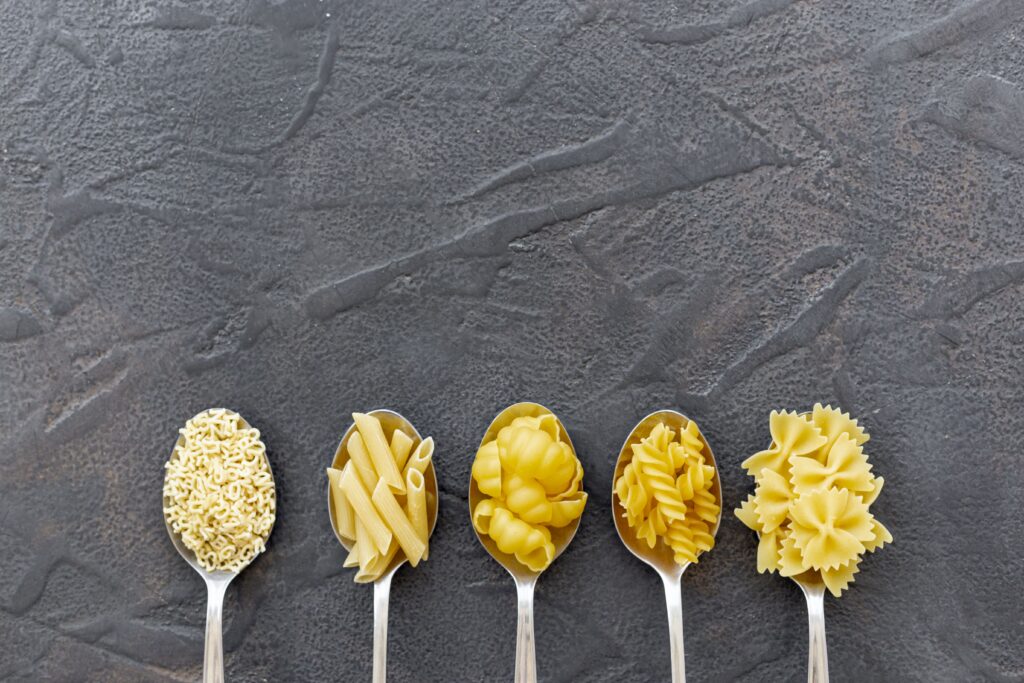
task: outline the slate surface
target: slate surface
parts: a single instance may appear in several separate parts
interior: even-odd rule
[[[615,538],[609,507],[610,473],[620,443],[637,418],[657,407],[676,407],[699,421],[718,455],[727,503],[736,505],[752,487],[738,463],[766,443],[768,410],[836,401],[868,425],[875,470],[889,482],[875,509],[897,542],[866,561],[851,592],[826,604],[833,681],[1024,681],[1022,370],[1024,263],[1024,4],[1018,0],[583,2],[126,2],[1,0],[0,5],[0,651],[0,678],[15,681],[185,681],[199,677],[205,597],[201,581],[173,552],[160,517],[161,468],[180,424],[204,407],[232,406],[263,430],[278,480],[281,511],[269,550],[231,589],[226,610],[227,669],[233,681],[369,680],[372,590],[352,584],[326,517],[323,467],[352,410],[392,406],[437,440],[443,511],[427,565],[398,575],[391,598],[391,681],[500,681],[512,678],[515,618],[514,584],[474,540],[465,507],[471,455],[492,415],[515,399],[543,401],[566,421],[585,465],[591,498],[577,540],[540,583],[536,609],[539,668],[543,681],[655,681],[670,676],[661,585]],[[802,681],[806,661],[806,611],[795,584],[754,572],[755,537],[727,514],[714,552],[685,576],[686,647],[691,680]]]

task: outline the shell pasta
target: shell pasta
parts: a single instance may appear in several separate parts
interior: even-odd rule
[[[570,444],[563,439],[560,426],[554,415],[547,413],[537,416],[518,416],[498,431],[494,438],[481,444],[472,467],[472,478],[483,497],[472,510],[472,520],[477,532],[492,539],[500,551],[512,556],[521,564],[533,571],[543,571],[555,558],[555,549],[551,530],[567,527],[581,516],[588,496],[582,489],[583,469]]]
[[[414,567],[427,558],[429,538],[428,497],[423,476],[432,463],[433,441],[430,437],[419,442],[400,429],[395,429],[388,440],[379,419],[372,415],[357,413],[353,415],[356,428],[345,442],[347,460],[341,469],[327,468],[334,527],[351,548],[344,566],[359,567],[354,580],[359,583],[376,581],[399,553]]]

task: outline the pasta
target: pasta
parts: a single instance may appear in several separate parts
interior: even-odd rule
[[[649,548],[664,547],[671,553],[675,562],[682,565],[697,562],[700,554],[714,548],[713,532],[721,512],[715,492],[716,470],[706,460],[703,452],[705,443],[696,423],[691,420],[678,434],[663,422],[657,422],[638,443],[631,444],[632,457],[625,465],[614,486],[617,502],[628,525]]]
[[[773,441],[771,447],[748,458],[743,465],[756,480],[755,492],[734,513],[745,525],[759,533],[757,567],[759,572],[778,572],[783,576],[794,576],[815,571],[834,596],[839,597],[853,580],[865,553],[874,551],[893,541],[891,534],[869,511],[885,483],[882,478],[873,476],[863,446],[870,437],[849,415],[831,407],[817,404],[809,414],[772,411],[769,422]]]
[[[276,498],[274,483],[259,431],[247,425],[239,414],[223,409],[212,409],[196,415],[179,432],[180,436],[170,460],[165,465],[166,472],[163,490],[163,513],[173,532],[179,534],[184,545],[194,553],[200,566],[209,571],[238,572],[263,551],[275,520]]]
[[[564,440],[557,420],[552,413],[517,417],[498,431],[494,438],[482,444],[477,452],[472,468],[472,478],[484,498],[472,509],[473,525],[479,533],[492,539],[499,549],[533,571],[542,571],[554,560],[555,550],[551,530],[566,527],[581,517],[588,497],[582,489],[583,469],[570,444]]]
[[[344,444],[348,458],[341,470],[333,468],[327,470],[335,528],[350,548],[344,567],[359,567],[354,580],[360,583],[374,581],[382,575],[400,552],[413,567],[429,556],[429,508],[433,495],[427,492],[425,476],[431,466],[434,443],[430,437],[417,443],[412,436],[397,428],[388,437],[380,420],[372,414],[357,413],[352,416],[356,426]]]

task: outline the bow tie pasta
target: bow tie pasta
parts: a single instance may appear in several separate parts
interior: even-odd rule
[[[563,440],[557,418],[550,414],[517,417],[499,431],[495,438],[483,444],[477,452],[472,469],[472,477],[484,498],[472,511],[473,524],[479,533],[490,537],[499,549],[533,571],[542,571],[554,560],[555,551],[550,529],[566,527],[581,516],[587,499],[582,487],[583,469],[571,446]]]
[[[704,441],[696,422],[690,421],[678,434],[661,421],[654,425],[646,437],[630,446],[633,456],[615,482],[615,493],[623,515],[638,537],[653,549],[660,542],[671,551],[674,561],[681,565],[698,561],[698,556],[714,547],[713,530],[721,512],[713,487],[716,477],[715,468],[707,463],[703,453]]]
[[[852,581],[865,552],[872,552],[893,540],[891,534],[868,510],[881,490],[884,480],[871,474],[871,466],[862,448],[870,436],[846,413],[817,403],[810,414],[772,411],[770,418],[771,446],[747,459],[742,465],[756,480],[755,492],[734,512],[741,521],[760,535],[757,559],[758,572],[778,572],[784,576],[794,576],[810,571],[817,572],[833,596],[839,597]]]

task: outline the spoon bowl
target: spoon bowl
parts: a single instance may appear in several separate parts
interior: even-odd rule
[[[384,683],[386,677],[387,625],[390,585],[395,572],[408,560],[400,548],[386,569],[374,582],[374,640],[373,683]],[[423,440],[419,433],[409,420],[397,412],[386,409],[377,409],[366,413],[380,421],[386,439],[389,443],[395,430],[401,429],[413,440],[411,450],[415,450]],[[437,522],[439,497],[436,473],[432,458],[424,473],[424,485],[427,500],[428,538],[432,535]],[[348,441],[357,428],[354,422],[344,433],[334,454],[331,467],[341,470],[349,460]],[[351,551],[355,543],[343,536],[337,526],[333,497],[328,484],[327,496],[329,516],[333,530],[338,540],[347,551]]]
[[[165,515],[164,519],[167,532],[174,547],[186,562],[203,578],[208,590],[208,602],[205,635],[203,679],[204,683],[223,683],[222,606],[226,590],[231,581],[259,555],[254,556],[237,571],[207,570],[200,565],[195,553],[186,546],[179,533],[173,530]],[[173,462],[177,457],[177,447],[184,443],[184,436],[179,433],[168,462]],[[276,486],[273,479],[273,472],[268,458],[264,450],[263,460],[271,477],[271,485],[276,494]],[[251,428],[250,423],[235,412],[244,428]],[[193,419],[197,418],[207,413],[222,409],[209,409],[198,414]],[[171,501],[164,495],[163,504],[166,508]],[[273,523],[267,533],[268,540],[273,530]]]
[[[480,533],[471,522],[474,532],[485,549],[515,580],[517,588],[518,614],[514,683],[533,683],[537,682],[533,616],[533,600],[536,583],[543,570],[535,571],[522,564],[513,556],[501,551],[490,537]],[[530,402],[521,402],[512,405],[499,412],[491,422],[481,441],[480,446],[496,438],[499,431],[518,417],[537,417],[552,414],[558,426],[560,440],[568,444],[574,458],[578,458],[570,437],[561,420],[549,409],[539,404]],[[561,555],[575,536],[581,521],[578,517],[565,527],[550,529],[554,552],[552,563]],[[471,476],[468,496],[470,519],[477,505],[487,498],[479,489],[475,479]]]
[[[557,415],[542,405],[530,402],[520,402],[507,407],[495,416],[481,440],[481,446],[497,437],[498,432],[518,417],[538,417],[551,414],[558,425],[560,439],[569,445],[574,457],[578,457],[567,431]],[[512,555],[502,552],[490,537],[479,533],[473,525],[474,533],[490,555],[509,572],[516,581],[535,581],[544,570],[534,571],[522,564]],[[555,551],[552,563],[562,554],[574,537],[580,525],[580,518],[576,518],[568,526],[550,529],[551,538]],[[479,490],[477,483],[471,476],[468,499],[471,519],[474,510],[479,503],[489,497]]]
[[[612,498],[611,503],[614,522],[619,537],[632,554],[653,568],[661,576],[665,590],[670,632],[672,675],[673,683],[682,683],[685,679],[685,662],[683,644],[681,591],[681,576],[691,563],[680,564],[675,561],[673,551],[663,542],[658,542],[653,549],[644,540],[640,539],[625,517],[615,485],[633,458],[632,446],[640,443],[658,423],[663,423],[678,434],[687,427],[690,421],[688,417],[676,411],[667,409],[652,412],[634,426],[619,452],[612,481]],[[721,519],[722,497],[717,465],[711,449],[704,436],[700,434],[706,464],[714,468],[715,474],[711,489],[719,509],[718,515],[710,532],[713,538],[717,533]]]

